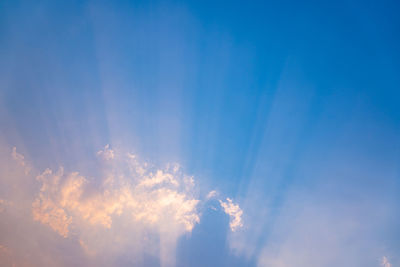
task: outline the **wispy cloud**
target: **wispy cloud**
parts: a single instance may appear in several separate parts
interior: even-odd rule
[[[97,152],[97,155],[103,159],[106,160],[110,160],[114,159],[114,152],[111,148],[110,150],[110,145],[108,144],[104,147],[105,148]]]
[[[31,168],[25,161],[25,159],[23,155],[17,152],[16,147],[13,147],[12,152],[11,154],[13,159],[18,162],[19,165],[23,167],[25,174],[28,174],[30,172]]]
[[[210,191],[207,195],[206,198],[206,199],[210,199],[215,198],[218,194],[219,193],[215,190]]]
[[[230,198],[226,198],[226,201],[219,200],[219,201],[221,205],[224,210],[224,212],[230,216],[230,229],[234,232],[238,229],[242,227],[243,227],[242,217],[243,213],[238,204],[234,204]]]

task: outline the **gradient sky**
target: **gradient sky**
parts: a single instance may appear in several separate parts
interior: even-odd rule
[[[0,1],[0,266],[170,266],[373,267],[400,267],[400,46],[400,5],[394,1],[32,1]]]

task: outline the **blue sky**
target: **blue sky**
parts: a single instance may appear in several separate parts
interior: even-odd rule
[[[61,266],[275,266],[400,266],[400,75],[399,4],[394,1],[337,1],[333,2],[259,1],[103,1],[3,1],[0,6],[0,261],[6,265]]]

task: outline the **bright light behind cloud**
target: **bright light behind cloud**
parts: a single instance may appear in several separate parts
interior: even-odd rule
[[[101,267],[170,267],[226,267],[400,267],[400,104],[400,34],[400,1],[314,1],[308,3],[273,1],[57,1],[4,0],[0,5],[0,266]]]
[[[135,154],[113,151],[108,144],[97,153],[101,171],[100,177],[87,177],[78,172],[66,172],[62,166],[56,172],[48,168],[35,177],[40,186],[39,192],[36,192],[31,206],[33,220],[49,228],[63,238],[79,240],[80,247],[89,257],[111,250],[110,243],[114,247],[129,247],[136,242],[134,248],[135,252],[144,251],[159,258],[162,266],[175,266],[175,252],[177,239],[181,236],[192,231],[196,224],[200,223],[200,199],[196,190],[194,178],[183,173],[178,164],[169,164],[164,168],[159,168],[148,163],[140,161]],[[226,202],[220,201],[221,205],[226,213],[230,216],[230,227],[233,232],[243,225],[241,221],[242,210],[228,198]],[[14,146],[11,157],[24,169],[24,174],[28,165],[25,161],[23,155],[17,153]],[[137,240],[133,241],[122,241],[124,236],[134,232]],[[10,202],[2,199],[0,203],[2,211]],[[216,197],[215,191],[211,191],[203,200],[207,201],[211,196]],[[99,236],[104,235],[103,239],[99,243]]]
[[[47,169],[36,178],[41,184],[40,192],[32,205],[33,219],[48,226],[65,238],[80,232],[91,226],[98,226],[98,232],[113,228],[113,222],[120,217],[124,217],[131,227],[141,227],[145,231],[151,233],[159,233],[169,239],[160,247],[161,261],[164,265],[174,265],[174,245],[181,234],[190,232],[200,220],[200,215],[197,209],[199,201],[195,196],[193,178],[183,174],[178,165],[169,165],[163,169],[156,168],[146,163],[140,163],[133,154],[117,154],[107,146],[96,154],[103,160],[103,164],[107,166],[104,177],[96,180],[97,185],[77,172],[67,173],[61,167],[57,172]],[[88,251],[94,250],[87,244],[91,243],[90,238],[79,236],[81,246]],[[113,243],[117,240],[108,240]]]
[[[179,168],[173,168],[159,169],[149,168],[147,164],[140,164],[133,156],[117,157],[119,167],[127,168],[127,173],[119,173],[120,170],[116,168],[105,176],[98,187],[93,189],[88,179],[75,172],[66,174],[62,168],[54,174],[49,168],[36,178],[42,183],[39,195],[32,206],[34,219],[48,225],[64,237],[68,236],[71,224],[78,225],[83,223],[91,225],[100,225],[106,228],[112,228],[113,217],[123,214],[128,214],[135,223],[139,222],[158,229],[162,228],[167,224],[180,234],[191,231],[195,224],[199,222],[199,215],[196,209],[199,201],[194,196],[192,189],[188,184],[193,180],[180,172]],[[97,154],[107,161],[114,161],[114,152],[107,145],[104,149]]]

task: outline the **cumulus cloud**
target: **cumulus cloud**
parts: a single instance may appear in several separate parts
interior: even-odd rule
[[[193,176],[186,175],[179,164],[167,164],[163,168],[142,160],[136,155],[113,149],[108,145],[95,154],[103,160],[96,162],[96,171],[85,169],[79,172],[62,167],[55,169],[48,168],[33,177],[33,169],[28,173],[20,173],[21,181],[29,181],[29,189],[15,195],[12,202],[0,197],[0,212],[7,215],[2,218],[10,222],[15,220],[26,229],[34,229],[38,233],[32,242],[36,242],[39,237],[48,240],[56,239],[69,249],[77,251],[87,259],[95,266],[112,265],[121,258],[128,257],[130,262],[136,266],[146,265],[146,257],[156,258],[161,266],[176,266],[175,258],[178,239],[183,235],[190,234],[195,226],[199,224],[204,202],[212,198],[218,201],[218,193],[214,190],[202,197]],[[241,218],[242,210],[227,197],[226,201],[219,201],[224,212],[230,216],[230,228],[234,231],[242,226]],[[41,256],[38,265],[64,266],[68,261],[47,254]],[[15,160],[17,169],[24,169],[30,166],[14,147],[11,157]],[[17,260],[22,250],[11,238],[1,240],[17,252],[12,260]],[[35,181],[31,183],[25,174],[29,174]],[[30,250],[32,244],[26,244],[26,251]],[[10,184],[11,188],[17,188]]]
[[[80,185],[83,181],[83,177],[77,177],[77,173],[73,173],[66,178],[64,184],[60,185],[60,180],[64,176],[62,167],[55,175],[50,169],[47,169],[40,175],[36,179],[42,183],[39,195],[33,203],[32,205],[33,217],[35,220],[48,225],[62,236],[67,238],[69,230],[69,226],[72,221],[72,216],[68,212],[69,208],[76,206],[76,202],[81,192],[79,192]]]
[[[230,198],[226,198],[226,201],[219,200],[221,206],[226,214],[228,214],[230,218],[230,229],[234,232],[239,228],[243,227],[242,218],[243,212],[240,208],[238,204],[234,204]]]
[[[155,169],[149,168],[147,164],[141,164],[136,161],[125,161],[133,172],[123,174],[119,173],[111,173],[107,178],[103,179],[99,188],[93,189],[88,179],[82,176],[77,172],[65,173],[62,167],[56,174],[48,168],[36,179],[42,183],[40,192],[32,205],[34,219],[49,226],[63,237],[68,237],[72,223],[76,226],[82,223],[93,225],[99,225],[105,228],[112,228],[113,217],[128,214],[133,222],[141,222],[151,227],[159,228],[167,224],[174,228],[178,228],[180,232],[190,232],[196,223],[200,221],[196,207],[199,201],[194,196],[190,190],[194,182],[192,178],[186,176],[179,172],[179,168]],[[114,152],[107,146],[99,153],[109,160],[114,159]]]
[[[390,267],[392,266],[390,262],[389,262],[387,257],[385,256],[382,257],[381,266],[384,267]]]
[[[116,153],[108,145],[96,154],[103,159],[114,163],[103,171],[103,177],[89,178],[77,172],[67,172],[61,167],[57,172],[47,169],[35,178],[42,185],[32,204],[33,219],[47,226],[64,238],[78,238],[80,245],[87,254],[95,255],[96,251],[87,232],[94,227],[99,231],[106,231],[119,232],[118,227],[114,227],[115,222],[120,224],[123,220],[128,227],[141,230],[151,236],[158,233],[161,237],[153,242],[160,244],[160,256],[161,264],[167,266],[174,266],[174,248],[177,238],[183,234],[190,233],[195,225],[200,222],[200,213],[198,209],[199,200],[196,196],[194,188],[195,182],[193,177],[184,174],[178,164],[169,164],[164,168],[158,168],[147,163],[139,161],[135,155],[131,154]],[[114,242],[121,239],[122,234],[113,240],[107,240]],[[150,238],[143,237],[147,242]]]

